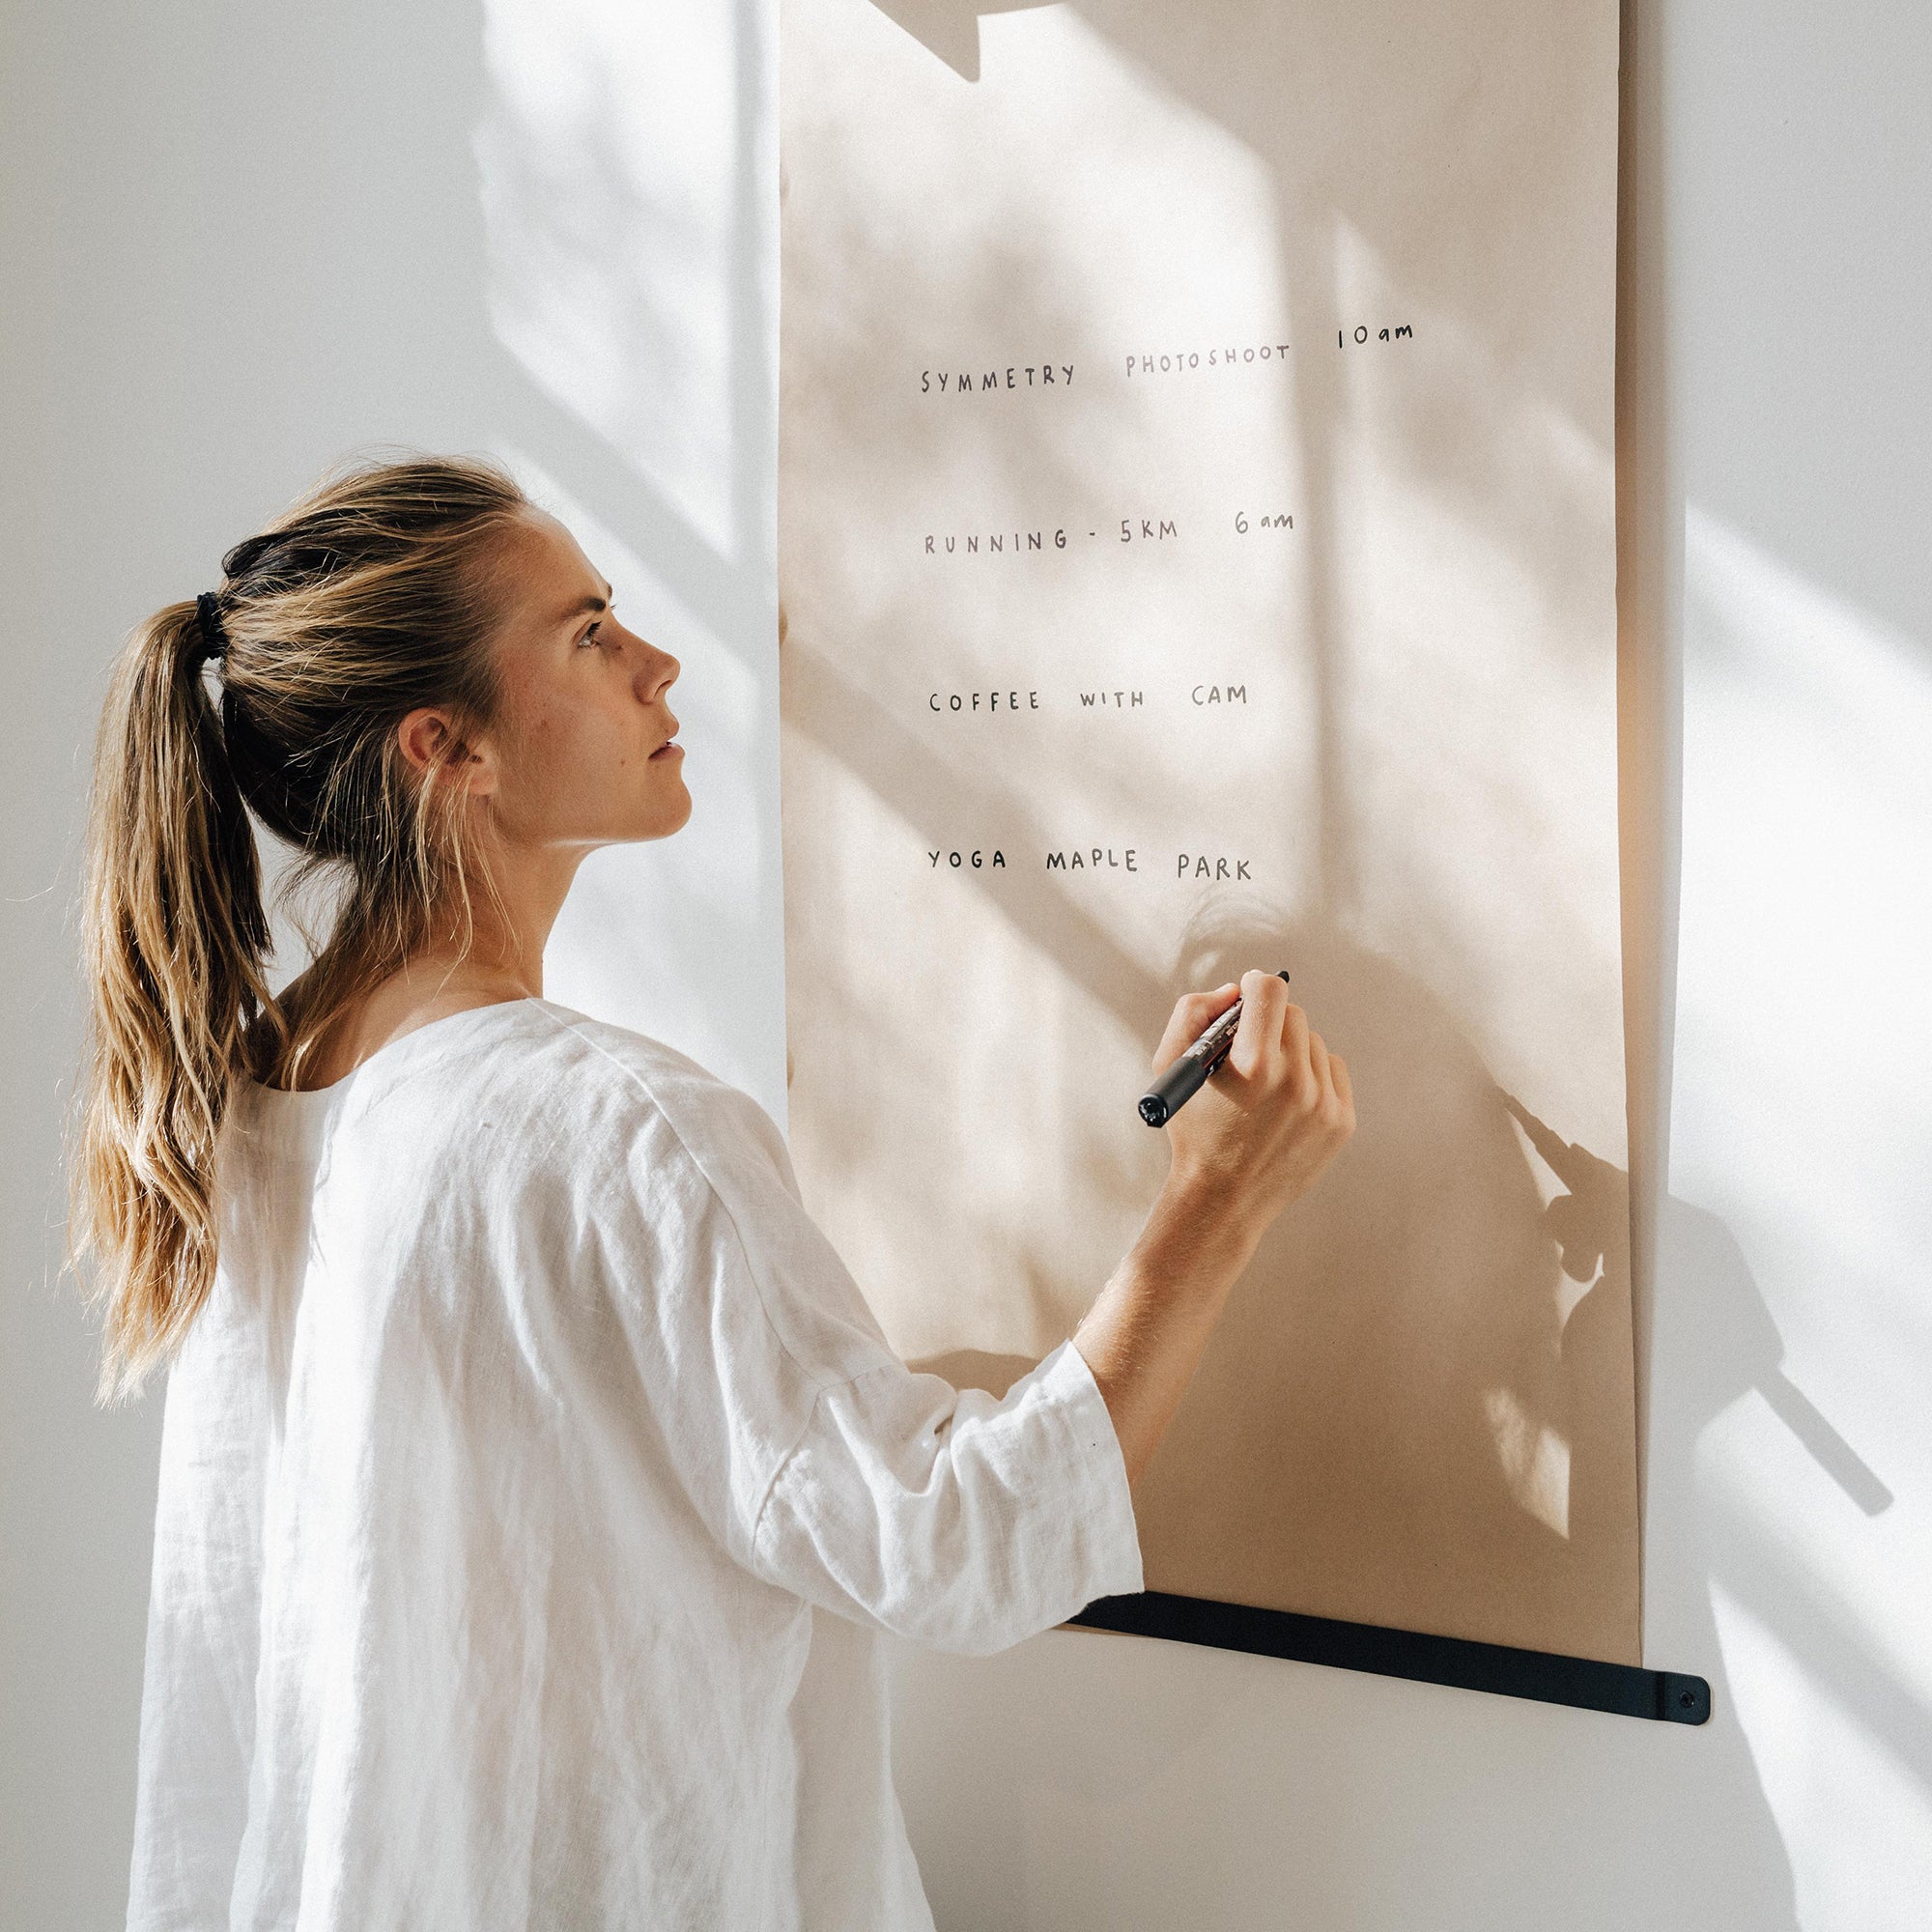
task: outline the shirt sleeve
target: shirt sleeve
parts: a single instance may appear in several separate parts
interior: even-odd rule
[[[694,1500],[736,1559],[755,1574],[819,1606],[940,1648],[985,1654],[1065,1620],[1093,1599],[1140,1589],[1142,1566],[1124,1463],[1106,1406],[1083,1357],[1065,1343],[1000,1400],[909,1369],[894,1355],[849,1271],[802,1206],[782,1140],[754,1101],[723,1084],[668,1078],[649,1083],[660,1113],[633,1146],[630,1193],[651,1222],[658,1282],[631,1300],[634,1336],[657,1366],[646,1379],[668,1405],[663,1434]]]
[[[1111,1419],[1086,1361],[1067,1341],[1000,1400],[892,1363],[820,1391],[803,1438],[777,1471],[753,1532],[753,1561],[760,1573],[822,1605],[943,1650],[992,1653],[1064,1620],[1096,1598],[1142,1588],[1140,1552],[1124,1467]]]

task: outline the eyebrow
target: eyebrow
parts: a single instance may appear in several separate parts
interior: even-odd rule
[[[557,621],[566,623],[586,612],[602,612],[609,609],[609,600],[614,600],[614,588],[606,581],[606,597],[586,595],[562,613]]]

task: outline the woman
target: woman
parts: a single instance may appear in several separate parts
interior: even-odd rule
[[[85,925],[96,1028],[77,1180],[78,1226],[105,1309],[104,1387],[122,1393],[169,1360],[129,1921],[136,1928],[900,1927],[931,1924],[890,1782],[878,1631],[963,1651],[993,1651],[1142,1580],[1129,1494],[1259,1235],[1351,1131],[1349,1079],[1273,978],[1252,973],[1229,1067],[1169,1128],[1173,1168],[1143,1233],[1074,1335],[1000,1402],[903,1368],[799,1201],[783,1144],[757,1105],[674,1052],[543,1000],[543,945],[583,854],[604,843],[668,837],[692,810],[668,697],[679,665],[619,622],[607,585],[566,531],[485,463],[421,460],[348,471],[227,554],[221,585],[143,624],[120,659],[98,750]],[[334,923],[308,971],[274,997],[251,812],[338,888]],[[1236,996],[1234,985],[1180,1001],[1155,1060],[1162,1065]]]

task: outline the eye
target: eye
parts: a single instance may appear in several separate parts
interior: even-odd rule
[[[601,640],[598,636],[601,623],[601,619],[591,623],[587,628],[581,642],[601,647]]]

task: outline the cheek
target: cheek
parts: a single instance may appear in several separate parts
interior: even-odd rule
[[[571,714],[541,690],[504,690],[503,700],[510,723],[502,737],[502,803],[520,814],[542,808],[556,797],[560,786],[568,786],[575,768],[583,761]]]
[[[521,746],[520,816],[574,835],[599,829],[608,815],[649,773],[635,732],[624,729],[624,721],[596,706],[554,706],[530,720]]]
[[[498,810],[521,836],[610,834],[635,803],[639,786],[654,795],[672,767],[648,765],[647,745],[633,703],[613,698],[607,703],[604,693],[558,692],[531,679],[504,686],[504,711],[515,723],[502,739],[503,760]]]

